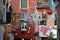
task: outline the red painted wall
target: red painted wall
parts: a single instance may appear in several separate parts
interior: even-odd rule
[[[36,0],[28,0],[28,9],[24,10],[23,11],[20,7],[20,0],[11,0],[11,2],[13,13],[17,12],[16,13],[24,12],[24,11],[29,13],[33,13],[35,9],[37,1],[36,3]]]

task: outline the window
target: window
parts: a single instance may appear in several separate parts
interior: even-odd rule
[[[42,20],[41,22],[40,20],[40,25],[46,25],[46,20]]]
[[[38,25],[40,25],[40,21],[38,21]]]
[[[42,15],[40,14],[41,15],[37,18],[39,18],[38,25],[46,25],[46,14],[41,13],[43,14]]]
[[[46,14],[43,14],[42,12],[42,19],[46,19]]]
[[[38,25],[46,25],[46,20],[40,20],[42,21],[38,21]]]
[[[42,13],[40,14],[38,14],[38,21],[41,21],[42,19]]]
[[[21,0],[21,8],[27,8],[27,0]]]
[[[36,18],[36,15],[34,15],[34,18]]]
[[[21,30],[22,31],[26,31],[28,28],[28,22],[23,20],[20,21],[20,26],[19,26]]]

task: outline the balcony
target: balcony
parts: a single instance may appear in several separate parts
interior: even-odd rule
[[[39,0],[37,2],[37,8],[36,6],[37,9],[46,8],[44,9],[49,8],[49,4],[48,1],[44,1],[44,0],[43,1]]]
[[[44,6],[37,5],[37,9],[49,9],[49,6],[43,5]]]

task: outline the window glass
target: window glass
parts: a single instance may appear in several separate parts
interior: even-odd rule
[[[41,22],[40,20],[40,25],[46,25],[46,20],[42,20]]]
[[[28,22],[23,20],[21,20],[19,25],[21,26],[19,26],[21,30],[27,30],[28,28]]]
[[[21,8],[27,8],[27,0],[21,0]]]
[[[41,19],[38,21],[38,25],[46,25],[46,14],[41,13],[43,14],[37,18]],[[41,16],[42,16],[42,17],[41,18]]]
[[[46,14],[42,14],[42,19],[46,19]]]

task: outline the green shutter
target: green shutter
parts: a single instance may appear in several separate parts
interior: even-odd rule
[[[21,0],[21,8],[27,8],[27,0]]]

